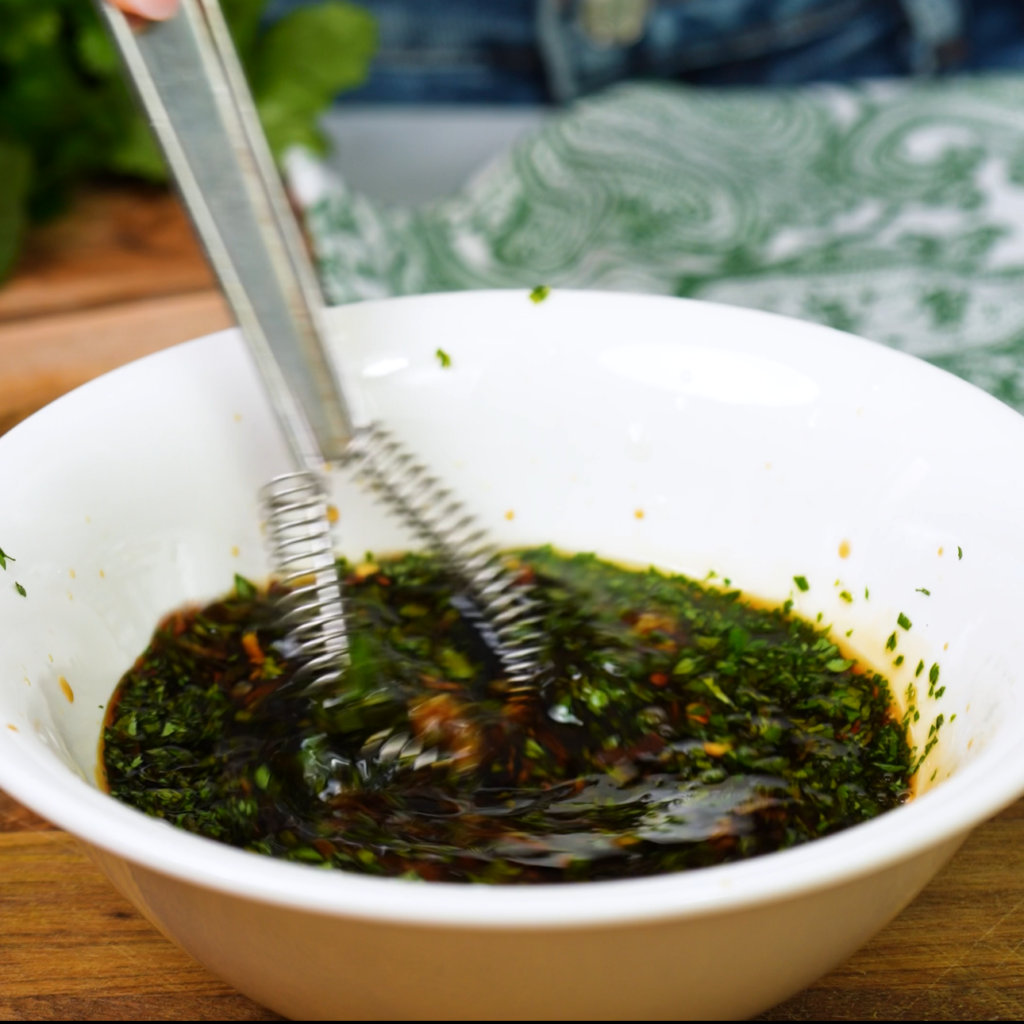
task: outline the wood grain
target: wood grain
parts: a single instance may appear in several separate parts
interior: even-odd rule
[[[207,1019],[276,1020],[280,1018],[232,991],[155,932],[114,890],[70,836],[48,826],[0,793],[0,822],[7,831],[0,833],[0,1019]],[[1022,801],[976,831],[948,866],[905,912],[842,967],[759,1019],[771,1021],[1021,1019],[1024,1015],[1024,805]]]
[[[280,1020],[217,980],[157,933],[109,884],[71,836],[58,830],[7,833],[0,840],[0,1019],[201,1019]]]
[[[66,392],[110,370],[161,349],[229,326],[234,322],[222,296],[213,290],[101,306],[81,312],[0,323],[0,364],[6,368],[0,379],[0,432],[5,431],[24,418]]]
[[[84,195],[72,215],[33,236],[16,277],[0,291],[0,432],[72,387],[124,362],[227,325],[231,319],[211,280],[185,218],[171,196],[150,190],[99,189]],[[220,983],[152,929],[111,887],[73,839],[0,793],[0,1020],[130,1019],[273,1020],[280,1019]],[[897,1020],[1018,1019],[1024,1018],[1024,805],[1022,801],[976,831],[950,864],[908,909],[846,964],[760,1019],[778,1021],[887,1019]]]
[[[177,201],[165,191],[146,188],[116,189],[99,187],[82,194],[72,214],[31,234],[14,277],[0,291],[0,434],[57,397],[99,375],[142,356],[231,325],[234,321],[212,278],[190,226]]]
[[[762,1019],[779,1021],[880,1019],[895,1020],[1020,1020],[1024,1014],[1024,800],[976,830],[951,862],[900,916],[847,963],[792,1000],[764,1015]]]
[[[132,187],[94,186],[80,194],[70,214],[31,232],[13,277],[0,291],[0,321],[45,316],[139,299],[215,289],[215,282],[179,202],[166,190],[136,186]]]

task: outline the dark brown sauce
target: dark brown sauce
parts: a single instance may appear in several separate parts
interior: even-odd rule
[[[458,594],[436,563],[421,554],[346,567],[351,610],[351,666],[343,688],[313,695],[292,687],[286,644],[276,625],[272,597],[239,580],[235,593],[207,607],[176,612],[162,621],[150,646],[122,681],[107,711],[103,756],[112,795],[185,829],[260,853],[371,874],[435,880],[516,883],[613,879],[709,866],[792,847],[862,822],[908,799],[913,758],[883,677],[850,661],[826,634],[782,609],[759,607],[735,591],[725,592],[652,570],[637,572],[596,559],[539,549],[514,555],[542,605],[549,646],[536,693],[509,693],[497,662],[457,610]]]

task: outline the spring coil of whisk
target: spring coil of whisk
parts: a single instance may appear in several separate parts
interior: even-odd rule
[[[326,490],[321,477],[312,471],[299,471],[276,477],[259,492],[266,522],[267,540],[276,579],[285,589],[280,599],[281,623],[288,630],[286,644],[289,655],[300,663],[294,682],[306,688],[321,688],[340,681],[347,663],[348,639],[340,581],[337,574]]]
[[[475,604],[480,620],[478,626],[487,637],[513,690],[530,690],[538,673],[541,635],[537,630],[536,603],[529,597],[527,589],[500,560],[497,548],[486,542],[486,535],[460,501],[380,427],[372,426],[360,429],[350,445],[347,463],[354,468],[357,477],[383,500],[445,562],[449,570],[462,581]]]

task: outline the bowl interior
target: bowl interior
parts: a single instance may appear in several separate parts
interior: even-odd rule
[[[920,746],[941,714],[940,741],[922,772],[922,790],[949,779],[947,831],[974,823],[1024,790],[1024,770],[1013,752],[1022,737],[1020,644],[1013,620],[1024,596],[1024,491],[1014,467],[1024,462],[1024,420],[981,392],[916,360],[819,326],[740,309],[656,297],[558,292],[536,305],[523,292],[477,292],[370,303],[331,310],[329,324],[338,355],[364,393],[369,414],[387,424],[477,512],[503,546],[543,543],[720,579],[823,620],[858,655],[887,673],[902,706],[915,686]],[[97,747],[106,702],[163,614],[184,603],[210,600],[229,589],[236,572],[261,580],[267,574],[256,492],[270,477],[289,468],[285,450],[239,336],[227,332],[142,360],[77,390],[0,439],[0,545],[15,558],[0,580],[0,785],[68,828],[87,828],[80,780],[96,785]],[[335,473],[341,547],[349,555],[402,549],[410,540],[365,495]],[[130,812],[88,799],[88,821]],[[928,671],[937,663],[944,695],[928,698]],[[896,625],[901,612],[914,624],[909,631]]]

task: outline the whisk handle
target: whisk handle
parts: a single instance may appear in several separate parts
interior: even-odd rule
[[[320,320],[322,298],[264,136],[227,27],[216,0],[183,0],[175,16],[136,33],[120,11],[101,0],[97,2],[156,134],[183,199],[260,370],[267,391],[300,466],[310,467],[342,458],[353,432],[352,418],[342,385],[326,352]]]

